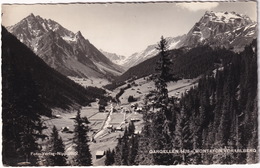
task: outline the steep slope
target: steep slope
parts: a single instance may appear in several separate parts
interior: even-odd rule
[[[3,104],[3,108],[17,108],[24,105],[25,101],[29,103],[37,103],[37,109],[32,109],[36,112],[45,115],[51,115],[51,109],[56,107],[60,108],[67,109],[73,106],[87,105],[97,97],[103,96],[90,90],[87,90],[75,83],[52,68],[51,68],[41,59],[37,56],[27,47],[18,40],[3,27],[2,28],[2,74],[3,98],[2,96]]]
[[[224,47],[228,49],[231,49],[235,51],[242,51],[246,45],[250,44],[254,38],[258,35],[256,34],[257,30],[257,24],[251,20],[248,16],[238,14],[234,12],[209,12],[207,11],[204,15],[200,20],[200,21],[196,23],[188,33],[186,38],[183,43],[183,46],[187,46],[192,47],[199,45],[204,45],[206,44],[212,47]]]
[[[209,73],[213,70],[230,62],[230,55],[234,54],[233,52],[226,49],[213,49],[208,46],[199,46],[188,50],[188,49],[183,48],[171,50],[169,52],[169,57],[173,63],[171,67],[171,72],[175,78],[195,78],[202,74]],[[117,84],[130,79],[133,77],[139,78],[155,74],[156,72],[156,62],[158,62],[160,58],[160,55],[157,55],[144,61],[139,64],[134,66],[130,68],[124,73],[116,79]]]
[[[214,48],[217,47],[223,47],[234,51],[239,52],[243,51],[245,46],[250,44],[257,36],[257,23],[253,22],[248,16],[235,13],[235,12],[212,12],[207,11],[204,15],[191,29],[186,35],[175,37],[176,38],[170,37],[166,38],[168,42],[169,46],[169,50],[183,47],[192,48],[201,45],[208,45]],[[132,55],[124,61],[123,66],[130,67],[134,66],[158,54],[158,52],[156,49],[157,44],[154,44],[149,46],[143,51]]]
[[[32,14],[13,26],[8,27],[9,32],[15,35],[19,40],[25,44],[30,48],[49,65],[54,68],[61,73],[67,76],[90,77],[106,78],[110,79],[121,74],[121,68],[117,65],[113,63],[107,58],[94,46],[86,39],[82,35],[80,31],[74,34],[74,33],[61,26],[61,25],[54,21],[49,19],[49,20],[44,19],[39,16],[35,16]]]

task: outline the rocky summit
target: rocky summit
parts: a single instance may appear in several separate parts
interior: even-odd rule
[[[243,50],[245,46],[252,42],[253,39],[256,38],[257,24],[251,20],[248,16],[235,13],[235,12],[212,12],[207,11],[204,15],[192,28],[188,33],[184,42],[183,46],[188,46],[192,47],[203,44],[207,44],[213,47],[224,47],[238,52]]]
[[[223,47],[234,51],[239,52],[243,51],[245,46],[250,44],[257,36],[257,23],[251,20],[248,16],[240,14],[233,12],[219,12],[207,11],[197,23],[192,27],[188,33],[181,36],[175,37],[166,37],[169,46],[168,50],[175,49],[182,47],[193,48],[202,45],[208,45],[213,48],[219,47],[221,48]],[[123,66],[130,67],[138,64],[152,57],[156,56],[159,53],[156,49],[157,44],[153,44],[148,46],[145,50],[135,53],[123,61]]]
[[[50,66],[58,71],[64,75],[68,76],[87,77],[94,77],[112,79],[116,76],[121,74],[122,70],[119,66],[113,63],[106,57],[93,45],[88,40],[84,38],[80,31],[74,33],[65,28],[58,23],[50,19],[44,19],[39,16],[35,16],[32,14],[22,20],[18,23],[13,26],[7,27],[8,31],[15,35],[17,38],[31,49]]]

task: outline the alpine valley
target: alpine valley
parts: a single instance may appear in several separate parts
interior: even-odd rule
[[[124,165],[186,165],[191,164],[198,165],[221,164],[254,164],[259,162],[258,110],[257,77],[257,23],[251,20],[248,16],[232,12],[220,12],[206,11],[203,16],[200,12],[198,20],[187,33],[176,37],[158,37],[158,44],[152,44],[146,47],[143,51],[134,53],[130,56],[124,56],[108,51],[99,50],[84,37],[80,31],[74,33],[51,19],[45,19],[31,14],[16,24],[7,28],[2,27],[2,82],[3,158],[3,165],[8,166],[100,166],[109,165],[113,166]],[[159,22],[155,22],[153,29],[161,34],[168,33],[163,30],[157,31]],[[183,13],[190,17],[195,13],[183,8]],[[92,14],[92,21],[107,13]],[[106,16],[112,31],[118,30],[110,24],[113,20]],[[108,8],[114,5],[122,5],[112,3],[104,7],[114,12],[114,8]],[[125,23],[130,22],[126,17],[119,15]],[[124,29],[126,33],[122,38],[133,35]],[[174,30],[174,26],[168,26],[167,29]],[[143,11],[140,17],[148,15]],[[100,31],[108,30],[101,26]],[[131,43],[130,36],[125,40]],[[145,30],[138,32],[150,34]],[[105,24],[102,18],[100,24]],[[91,25],[97,25],[88,20]],[[134,34],[139,30],[130,28],[134,30]],[[122,47],[131,47],[129,44]],[[112,36],[117,37],[115,32]]]

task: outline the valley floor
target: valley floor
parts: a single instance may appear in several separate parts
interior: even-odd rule
[[[114,149],[118,142],[118,138],[122,137],[124,130],[128,125],[131,120],[135,120],[134,124],[136,132],[141,132],[143,125],[143,116],[141,111],[138,112],[133,109],[133,104],[138,104],[139,108],[143,106],[145,96],[151,91],[155,89],[154,82],[143,78],[135,81],[133,85],[129,88],[119,97],[120,103],[109,103],[104,112],[99,112],[98,107],[98,102],[91,103],[91,106],[86,107],[82,107],[81,112],[81,117],[87,117],[90,122],[89,126],[90,130],[88,134],[90,142],[89,143],[90,149],[92,156],[92,161],[94,166],[99,166],[104,165],[105,156],[99,157],[101,158],[96,158],[97,152],[101,152],[110,149]],[[44,118],[46,125],[49,128],[44,132],[50,136],[53,125],[55,125],[59,131],[59,133],[65,143],[66,153],[71,161],[74,156],[73,139],[74,119],[77,113],[76,111],[68,112],[63,112],[59,110],[55,110],[54,114],[57,118]],[[172,82],[168,83],[169,96],[180,97],[182,93],[186,92],[193,86],[197,85],[197,80],[195,79],[192,80],[184,79],[176,82]],[[115,97],[115,96],[120,90],[120,88],[126,87],[127,84],[116,89],[112,92],[111,96]],[[131,95],[138,99],[136,102],[130,103],[128,101],[128,97]],[[64,127],[68,127],[68,131],[63,131]]]

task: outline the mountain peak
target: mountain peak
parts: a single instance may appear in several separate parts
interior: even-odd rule
[[[76,35],[81,36],[82,36],[81,32],[79,30],[78,32],[77,30]]]
[[[81,32],[79,30],[77,33],[76,31],[75,37],[79,39],[80,39],[84,38]]]
[[[39,20],[45,20],[38,15],[34,17]]]
[[[35,16],[32,12],[30,15],[29,15],[25,18],[23,19],[26,20],[30,20],[28,21],[35,20],[36,17]]]
[[[93,45],[89,41],[83,37],[82,33],[79,30],[76,34],[65,28],[57,22],[53,20],[49,19],[44,19],[39,16],[35,16],[32,14],[13,26],[9,27],[9,31],[15,35],[18,39],[26,45],[32,50],[48,64],[63,74],[67,76],[94,77],[111,79],[119,75],[122,71],[121,67],[113,63],[107,58]]]
[[[231,23],[243,22],[243,24],[245,24],[252,23],[251,19],[247,16],[245,15],[239,14],[233,11],[231,12],[224,11],[226,12],[220,12],[206,11],[204,15],[201,20],[202,21],[209,21],[219,23]]]
[[[32,13],[31,12],[29,16],[28,14],[28,17],[34,17],[36,16]]]
[[[185,46],[195,46],[199,44],[207,44],[213,47],[220,46],[227,48],[227,49],[232,48],[236,51],[243,50],[243,47],[247,44],[254,38],[256,34],[254,22],[247,16],[243,14],[239,14],[233,11],[229,12],[219,12],[207,11],[202,17],[199,22],[197,22],[189,32],[185,41]]]

